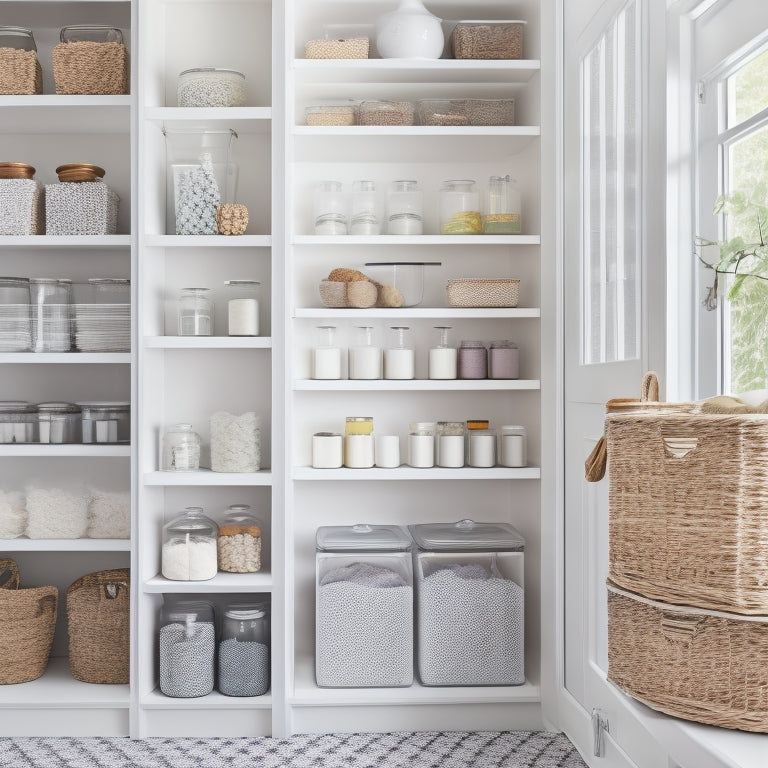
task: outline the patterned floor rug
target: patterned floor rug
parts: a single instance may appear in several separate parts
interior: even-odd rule
[[[564,735],[545,732],[435,732],[370,734],[304,735],[286,739],[254,738],[223,739],[157,738],[139,741],[117,738],[0,738],[0,767],[5,768],[586,768],[575,748]]]

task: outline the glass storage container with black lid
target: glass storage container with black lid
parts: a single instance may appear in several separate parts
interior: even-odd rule
[[[212,579],[218,571],[217,539],[218,527],[216,522],[204,515],[202,507],[187,507],[182,513],[165,524],[163,528],[162,561],[162,574],[164,578],[176,581],[202,581]]]
[[[266,694],[270,686],[270,646],[269,619],[266,605],[259,603],[233,603],[225,607],[222,621],[221,636],[218,648],[218,689],[223,695],[244,697],[249,696],[260,696]]]
[[[319,687],[399,687],[411,685],[413,680],[413,577],[410,539],[405,531],[396,526],[358,524],[353,526],[326,526],[318,528],[316,536],[316,680]]]
[[[418,612],[416,620],[418,673],[422,684],[429,686],[470,686],[515,685],[524,684],[524,539],[514,527],[506,523],[478,522],[466,519],[453,523],[420,524],[408,526],[415,544],[414,566]]]
[[[159,638],[159,658],[160,690],[167,696],[181,698],[204,696],[212,692],[214,687],[216,638],[213,606],[206,601],[188,600],[178,600],[164,604],[161,610]]]

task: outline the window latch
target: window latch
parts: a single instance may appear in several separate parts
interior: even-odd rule
[[[591,718],[593,734],[593,752],[595,757],[603,757],[605,751],[604,734],[609,731],[609,722],[603,711],[597,708],[592,708]]]

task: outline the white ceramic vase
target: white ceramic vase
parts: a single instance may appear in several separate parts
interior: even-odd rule
[[[383,58],[403,58],[436,59],[441,57],[444,46],[444,37],[441,20],[426,9],[421,0],[400,0],[399,8],[381,16],[376,23],[376,42],[379,54]]]

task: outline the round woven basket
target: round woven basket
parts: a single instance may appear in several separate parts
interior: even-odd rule
[[[0,589],[15,590],[19,588],[20,582],[20,573],[17,563],[13,560],[0,558]]]

